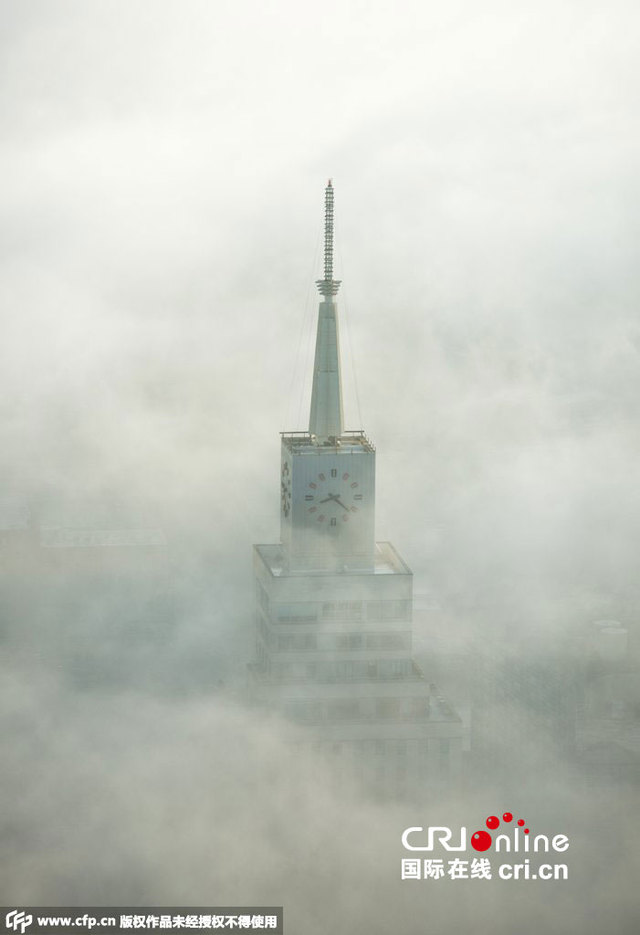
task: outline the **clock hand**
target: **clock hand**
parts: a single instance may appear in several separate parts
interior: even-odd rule
[[[318,501],[322,504],[332,500],[336,500],[336,496],[334,495],[329,495],[324,499],[320,501]]]
[[[349,508],[344,505],[338,497],[334,497],[336,498],[333,498],[337,504],[341,506],[342,508],[348,512],[350,512]]]

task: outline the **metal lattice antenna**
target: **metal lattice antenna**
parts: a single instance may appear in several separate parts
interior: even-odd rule
[[[315,281],[320,293],[327,298],[336,295],[341,282],[333,279],[333,249],[334,227],[334,191],[331,179],[329,179],[325,191],[325,232],[324,255],[324,279]]]

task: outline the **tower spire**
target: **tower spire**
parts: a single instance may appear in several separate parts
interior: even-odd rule
[[[320,443],[339,438],[343,430],[343,415],[338,324],[335,298],[341,282],[333,279],[334,190],[329,178],[325,191],[324,279],[315,281],[322,297],[319,308],[310,414],[309,431]]]
[[[331,178],[329,179],[325,190],[325,228],[324,251],[324,279],[315,281],[322,296],[332,296],[337,294],[340,285],[340,281],[333,280],[333,250],[334,228],[334,191]]]

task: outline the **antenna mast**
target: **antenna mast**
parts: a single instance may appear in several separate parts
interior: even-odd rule
[[[334,228],[334,191],[331,178],[329,179],[325,191],[325,230],[324,253],[324,279],[315,281],[319,291],[325,298],[336,295],[341,282],[333,279],[333,250]]]

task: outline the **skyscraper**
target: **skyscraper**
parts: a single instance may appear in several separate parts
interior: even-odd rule
[[[281,432],[281,543],[254,546],[256,662],[249,667],[252,698],[302,726],[302,742],[337,756],[368,784],[388,793],[403,793],[423,784],[448,784],[461,770],[462,722],[424,677],[412,659],[412,573],[390,542],[375,542],[375,448],[363,431],[344,429],[337,301],[340,282],[333,278],[334,190],[330,179],[325,190],[325,230],[324,277],[317,282],[320,296],[309,425],[308,432]]]

